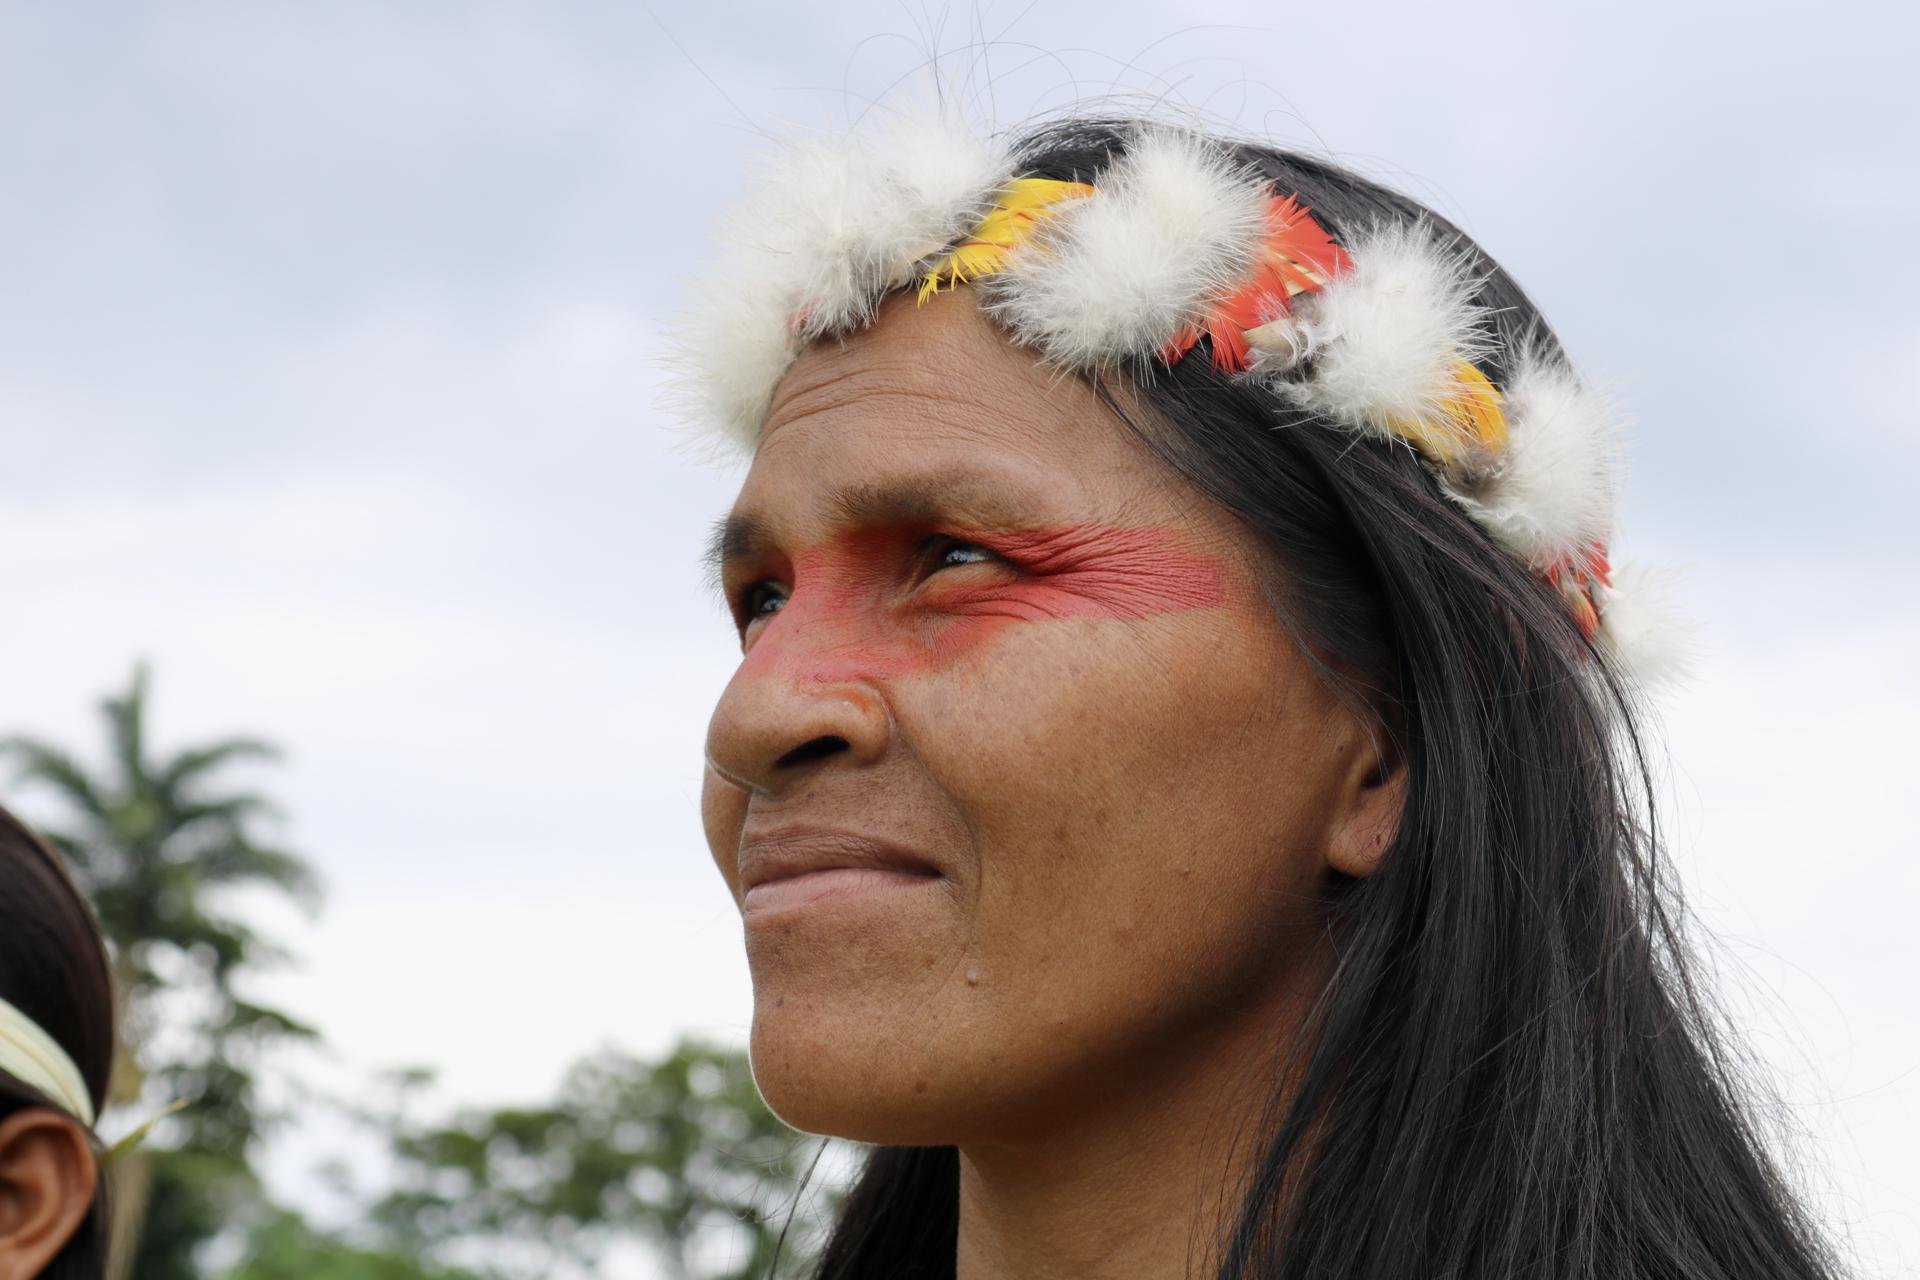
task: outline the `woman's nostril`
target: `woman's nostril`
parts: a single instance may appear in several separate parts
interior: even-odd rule
[[[849,740],[836,735],[821,735],[784,754],[776,763],[779,767],[795,766],[830,756],[850,748]]]

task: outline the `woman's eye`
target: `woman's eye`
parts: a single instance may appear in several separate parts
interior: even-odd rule
[[[976,544],[954,539],[944,539],[935,550],[934,564],[937,569],[969,564],[992,562],[1000,558],[994,553]]]
[[[770,617],[786,604],[786,594],[783,588],[772,582],[758,582],[748,586],[741,594],[741,616],[746,624]]]

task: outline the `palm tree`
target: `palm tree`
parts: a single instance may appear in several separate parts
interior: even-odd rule
[[[246,1000],[235,982],[284,956],[230,911],[233,890],[266,888],[311,908],[319,891],[313,872],[298,856],[259,840],[257,825],[278,815],[274,804],[256,792],[221,788],[220,776],[230,764],[278,759],[273,745],[250,737],[229,738],[154,758],[146,734],[148,672],[142,664],[124,694],[103,700],[110,749],[106,769],[92,775],[62,748],[24,736],[0,740],[0,754],[16,761],[18,777],[55,793],[65,811],[61,824],[43,832],[67,856],[79,885],[90,897],[110,946],[123,1000],[123,1053],[116,1067],[113,1100],[124,1103],[144,1097],[184,1105],[170,1127],[179,1134],[178,1152],[158,1151],[154,1157],[192,1156],[158,1171],[151,1158],[122,1159],[115,1168],[115,1273],[155,1277],[188,1273],[182,1251],[198,1240],[149,1238],[135,1254],[144,1222],[191,1222],[195,1229],[158,1235],[205,1235],[214,1227],[205,1203],[170,1205],[162,1201],[206,1196],[219,1180],[252,1182],[246,1159],[261,1119],[250,1065],[266,1045],[314,1033],[284,1013]]]

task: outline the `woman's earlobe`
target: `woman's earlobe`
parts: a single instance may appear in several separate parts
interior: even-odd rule
[[[1349,771],[1341,794],[1342,812],[1329,844],[1327,859],[1330,869],[1347,876],[1361,879],[1375,872],[1398,833],[1406,802],[1406,772],[1404,756],[1390,736],[1376,727],[1370,731]]]
[[[88,1134],[75,1118],[50,1108],[30,1106],[0,1119],[0,1280],[21,1280],[38,1275],[58,1255],[89,1212],[96,1187],[96,1162]]]

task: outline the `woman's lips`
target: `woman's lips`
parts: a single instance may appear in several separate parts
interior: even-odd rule
[[[833,867],[761,883],[750,888],[744,894],[743,915],[750,920],[828,901],[895,890],[925,887],[940,877],[931,874],[867,867]]]
[[[738,866],[743,892],[742,913],[751,920],[820,903],[928,887],[942,876],[928,861],[895,844],[850,832],[812,828],[786,828],[743,835]]]

